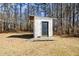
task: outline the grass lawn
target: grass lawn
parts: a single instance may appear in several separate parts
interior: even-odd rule
[[[3,33],[1,34],[0,35],[0,55],[20,55],[18,56],[23,55],[21,56],[25,55],[28,56],[26,55],[37,56],[39,55],[44,56],[79,56],[79,38],[71,37],[64,38],[66,37],[63,38],[59,36],[54,36],[53,40],[51,41],[31,41],[31,40],[26,38],[26,35],[25,38],[21,37],[10,37],[9,39],[9,36],[16,35],[20,35],[20,36],[25,34],[27,33]],[[27,34],[29,34],[28,32]]]

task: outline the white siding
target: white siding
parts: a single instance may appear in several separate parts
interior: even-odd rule
[[[53,23],[52,18],[44,17],[39,17],[35,16],[34,19],[34,37],[36,38],[40,36],[41,38],[42,36],[42,21],[44,21],[48,22],[49,26],[49,32],[48,30],[49,34],[49,37],[53,36],[53,25],[52,27]]]

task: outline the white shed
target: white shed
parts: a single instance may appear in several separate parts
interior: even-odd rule
[[[43,37],[52,37],[53,35],[53,25],[52,27],[53,23],[53,19],[49,17],[44,17],[34,16],[30,16],[31,23],[33,23],[33,32],[34,38]]]

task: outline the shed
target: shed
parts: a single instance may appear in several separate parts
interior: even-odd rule
[[[49,17],[45,17],[35,16],[31,16],[29,17],[30,21],[33,25],[32,24],[34,38],[43,37],[52,37],[53,35],[53,19]]]

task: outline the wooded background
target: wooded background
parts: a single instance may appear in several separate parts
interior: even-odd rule
[[[77,3],[0,3],[0,32],[12,32],[27,31],[33,31],[31,27],[32,24],[30,23],[29,16],[44,16],[48,17],[57,18],[53,20],[53,30],[54,34],[59,35],[67,34],[68,35],[79,35],[79,4]]]

